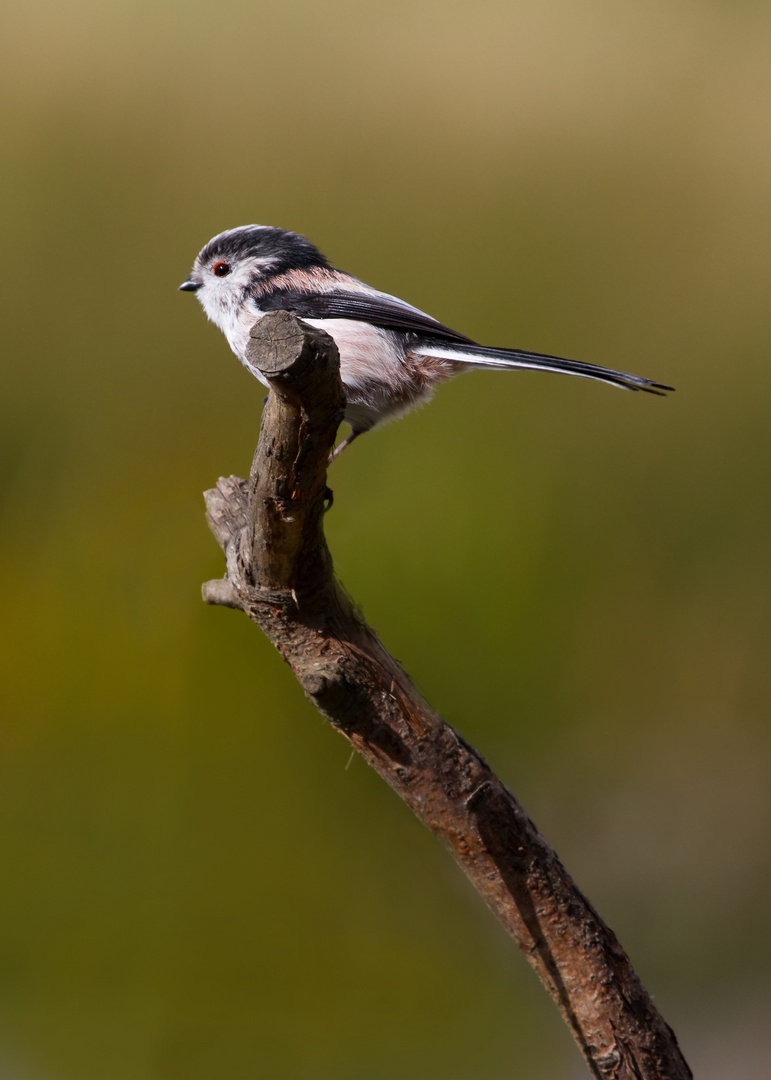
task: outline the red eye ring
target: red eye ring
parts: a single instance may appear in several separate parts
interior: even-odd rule
[[[212,273],[218,277],[223,277],[228,275],[231,270],[230,264],[225,261],[217,261],[212,266]]]

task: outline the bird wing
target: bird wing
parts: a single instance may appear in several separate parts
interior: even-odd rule
[[[481,346],[396,297],[365,287],[358,291],[341,288],[325,291],[285,288],[277,289],[258,299],[261,311],[286,310],[307,319],[349,319],[368,323],[381,328],[407,334],[407,347],[423,356],[433,356],[483,368],[518,368],[551,371],[596,380],[631,390],[663,395],[673,388],[647,378],[596,365],[549,355],[519,350]]]
[[[316,292],[297,289],[277,289],[267,295],[259,297],[258,303],[261,311],[288,310],[302,318],[325,319],[340,318],[366,322],[384,329],[416,334],[423,337],[473,345],[473,340],[445,326],[422,311],[391,295],[374,291],[350,291],[343,289]]]

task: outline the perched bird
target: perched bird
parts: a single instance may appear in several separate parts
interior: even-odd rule
[[[222,330],[238,359],[262,382],[264,377],[249,362],[246,353],[250,329],[258,319],[273,310],[287,310],[331,335],[339,349],[341,377],[346,397],[345,418],[352,432],[337,448],[335,456],[360,434],[430,398],[436,386],[460,372],[474,368],[505,369],[528,368],[576,375],[632,390],[661,394],[672,388],[645,378],[595,365],[532,352],[481,346],[398,298],[377,290],[349,274],[336,270],[310,241],[295,233],[268,226],[250,225],[224,231],[210,240],[197,256],[189,279],[178,288],[196,293],[208,318]]]

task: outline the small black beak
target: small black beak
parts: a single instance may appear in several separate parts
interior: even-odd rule
[[[185,291],[194,292],[198,290],[202,285],[192,280],[188,280],[179,285],[179,291]]]

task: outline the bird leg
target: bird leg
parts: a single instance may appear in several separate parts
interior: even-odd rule
[[[359,431],[353,430],[334,450],[330,455],[328,461],[328,466],[362,433]]]

